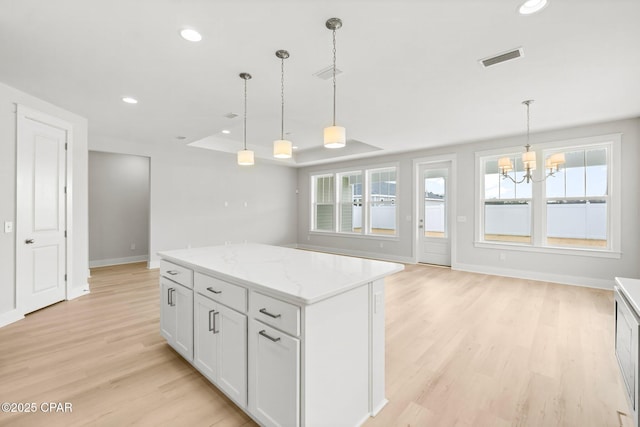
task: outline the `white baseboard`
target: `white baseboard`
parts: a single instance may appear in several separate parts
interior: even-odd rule
[[[5,313],[0,314],[0,327],[2,327],[15,322],[24,318],[24,313],[21,312],[16,309],[14,309],[10,311]]]
[[[413,264],[415,263],[412,257],[406,257],[379,253],[354,250],[347,250],[339,248],[324,247],[311,245],[297,244],[295,247],[299,249],[311,250],[312,251],[323,252],[341,255],[352,256],[372,259],[409,264]]]
[[[150,261],[148,265],[148,269],[159,269],[160,267],[160,260],[153,260],[155,261]]]
[[[133,263],[140,262],[148,260],[148,255],[142,255],[140,256],[136,256],[120,258],[97,260],[89,261],[89,268],[108,266],[116,265]]]
[[[451,266],[453,270],[457,270],[485,274],[539,281],[594,288],[612,290],[614,283],[614,279],[609,280],[586,277],[540,272],[536,272],[494,267],[457,263]]]
[[[89,284],[85,284],[84,286],[80,287],[75,287],[68,290],[67,299],[68,300],[72,300],[81,296],[86,295],[90,293],[90,289]]]

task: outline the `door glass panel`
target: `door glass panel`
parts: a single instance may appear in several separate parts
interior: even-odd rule
[[[446,238],[446,185],[446,181],[444,176],[435,176],[433,177],[425,177],[424,184],[425,189],[424,206],[424,237]],[[424,176],[429,176],[431,171],[427,171]]]

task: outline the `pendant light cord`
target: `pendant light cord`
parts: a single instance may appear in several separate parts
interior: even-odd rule
[[[284,58],[285,57],[281,58],[281,140],[284,140]]]
[[[247,108],[247,79],[244,79],[244,119],[243,134],[244,148],[245,152],[247,150],[246,145],[246,136]]]
[[[337,125],[336,124],[336,29],[333,29],[333,126]]]

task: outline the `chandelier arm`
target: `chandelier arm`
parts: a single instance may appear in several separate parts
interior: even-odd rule
[[[502,174],[502,178],[508,178],[513,182],[516,184],[519,184],[524,182],[526,178],[526,176],[523,177],[520,181],[516,181],[511,175],[507,174]]]

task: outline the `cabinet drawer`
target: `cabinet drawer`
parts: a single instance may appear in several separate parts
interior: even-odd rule
[[[193,289],[193,271],[189,269],[184,267],[165,260],[160,260],[160,270],[161,276],[165,277],[173,281],[181,284],[189,288],[189,289]]]
[[[243,313],[247,312],[247,290],[243,287],[226,282],[219,279],[196,272],[195,277],[195,288],[197,292],[214,300]]]
[[[299,336],[300,332],[300,309],[296,306],[271,297],[254,292],[251,294],[250,303],[250,309],[252,317],[294,336]]]

